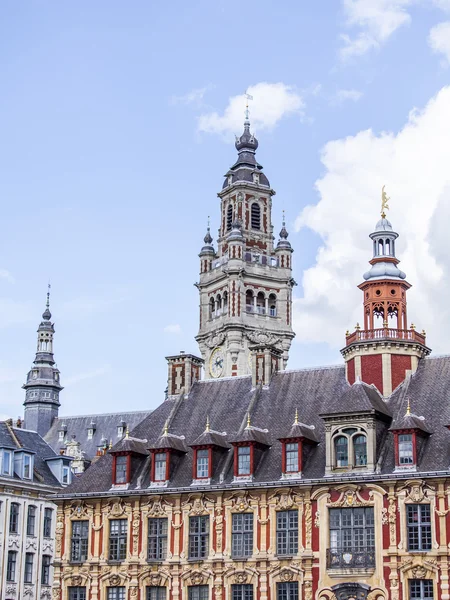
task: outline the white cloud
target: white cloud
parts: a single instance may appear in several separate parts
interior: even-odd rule
[[[64,379],[64,386],[67,387],[71,386],[83,381],[96,378],[102,376],[111,372],[111,365],[107,364],[92,370],[75,374]]]
[[[172,104],[179,104],[188,105],[192,104],[201,107],[203,104],[203,100],[206,93],[211,90],[214,86],[210,84],[201,88],[194,89],[181,96],[172,96],[170,100]]]
[[[273,129],[282,118],[294,114],[303,115],[304,102],[300,94],[291,86],[281,83],[273,83],[261,82],[248,88],[247,93],[254,97],[250,103],[250,118],[253,131]],[[241,132],[244,120],[245,102],[245,94],[230,97],[223,114],[212,112],[201,115],[198,121],[198,131],[224,135]]]
[[[411,5],[413,0],[343,0],[343,7],[348,27],[355,27],[360,28],[355,37],[351,37],[347,34],[342,34],[341,38],[344,44],[340,51],[340,55],[343,60],[362,55],[370,50],[379,48],[400,27],[409,23],[411,18],[406,9]]]
[[[166,326],[163,331],[166,333],[173,334],[181,334],[181,326],[178,324],[170,324]]]
[[[347,101],[357,102],[363,95],[363,92],[353,89],[341,89],[336,92],[335,96],[331,100],[331,104],[339,105]]]
[[[450,12],[450,0],[432,0],[432,3],[438,8],[439,8],[444,11],[449,12]]]
[[[428,42],[433,51],[436,53],[444,55],[443,65],[450,66],[450,21],[443,22],[433,27],[430,31]]]
[[[362,274],[370,267],[367,263],[371,256],[371,242],[368,237],[378,219],[381,189],[384,183],[391,199],[389,218],[400,235],[397,245],[397,253],[408,280],[414,287],[409,293],[409,320],[427,329],[427,340],[436,353],[449,351],[450,327],[450,255],[448,251],[448,224],[450,220],[450,172],[448,166],[450,151],[450,87],[445,87],[420,111],[412,110],[404,128],[397,133],[376,134],[370,130],[360,132],[355,136],[330,142],[323,148],[322,159],[326,172],[316,183],[320,199],[316,205],[304,207],[296,222],[297,230],[308,227],[319,234],[322,240],[314,265],[303,274],[303,297],[295,301],[295,324],[298,342],[326,342],[336,348],[342,347],[345,330],[353,328],[356,322],[362,320],[361,292],[356,287],[362,280]]]

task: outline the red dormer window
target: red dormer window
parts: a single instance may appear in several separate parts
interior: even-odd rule
[[[194,448],[193,475],[193,479],[207,479],[211,478],[212,474],[212,447],[207,447],[205,448]]]
[[[167,450],[163,451],[156,451],[152,453],[153,455],[151,477],[151,482],[163,482],[169,480],[170,464],[170,452]]]
[[[113,454],[113,485],[125,484],[129,483],[130,479],[131,469],[131,456],[130,452],[125,454]]]
[[[394,431],[395,451],[395,462],[397,467],[407,467],[416,465],[416,432],[409,430],[403,431]]]
[[[244,476],[248,476],[253,474],[254,453],[254,445],[243,445],[241,446],[236,446],[234,452],[234,475],[237,477]]]
[[[292,441],[288,442],[283,442],[282,467],[282,473],[297,473],[301,472],[302,468],[301,462],[302,454],[302,447],[301,442],[297,441]]]

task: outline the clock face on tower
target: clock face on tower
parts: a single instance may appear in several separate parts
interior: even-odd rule
[[[224,358],[225,360],[223,349],[217,346],[211,354],[209,364],[210,375],[214,378],[218,378],[222,375],[224,368]]]

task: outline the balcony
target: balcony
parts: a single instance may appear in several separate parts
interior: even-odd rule
[[[373,547],[361,547],[353,549],[327,549],[327,569],[375,569],[375,548]]]
[[[425,345],[426,341],[425,332],[419,333],[413,328],[405,330],[392,328],[382,327],[383,328],[370,329],[366,330],[357,328],[354,332],[346,335],[346,345],[362,341],[386,340],[395,341],[412,341],[420,344]]]

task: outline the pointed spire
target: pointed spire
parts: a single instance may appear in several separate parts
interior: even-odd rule
[[[50,320],[52,315],[49,308],[50,304],[50,293],[51,285],[52,284],[48,283],[48,287],[46,303],[46,307],[44,313],[42,314],[42,318],[46,321]]]
[[[209,416],[208,414],[206,421],[206,425],[205,430],[206,432],[210,432],[210,421]]]
[[[405,416],[411,416],[411,408],[410,403],[410,399],[408,396],[407,404],[407,408]]]
[[[298,425],[299,424],[298,409],[299,408],[296,408],[295,413],[294,425]]]
[[[213,239],[210,233],[210,217],[208,216],[207,228],[207,232],[204,238],[204,241],[206,245],[211,245],[213,240]]]
[[[282,227],[279,234],[279,238],[280,238],[277,245],[277,249],[291,249],[291,245],[287,238],[288,238],[289,235],[286,228],[285,213],[284,209],[283,211],[282,222]]]

